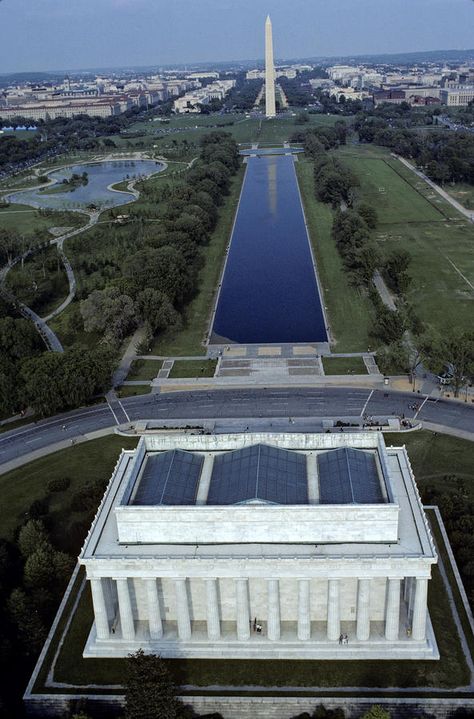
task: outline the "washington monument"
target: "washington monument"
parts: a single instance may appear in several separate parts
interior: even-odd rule
[[[273,53],[272,26],[269,14],[266,19],[265,28],[265,113],[267,118],[275,117],[276,113],[275,98],[275,73]]]

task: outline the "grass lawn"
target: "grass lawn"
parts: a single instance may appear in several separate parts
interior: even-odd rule
[[[466,479],[466,486],[474,502],[474,443],[454,437],[422,430],[410,433],[397,434],[393,433],[384,434],[387,446],[406,446],[416,479],[420,490],[430,487],[448,491],[456,485],[449,475],[455,475]]]
[[[183,378],[206,377],[213,377],[216,370],[217,360],[181,360],[179,361],[175,361],[169,374],[169,378]]]
[[[3,506],[9,510],[3,513],[0,529],[0,537],[12,540],[16,531],[26,519],[28,510],[32,502],[36,500],[49,499],[49,518],[51,525],[51,536],[59,548],[78,554],[84,536],[76,536],[71,530],[73,524],[82,520],[87,514],[71,510],[71,502],[73,495],[90,482],[103,481],[104,489],[109,480],[122,448],[131,448],[137,445],[137,440],[111,435],[100,439],[90,441],[46,456],[12,471],[0,475],[0,489]],[[70,478],[70,485],[66,490],[59,492],[50,492],[47,487],[50,480],[64,477]]]
[[[209,323],[224,258],[225,250],[229,241],[244,175],[243,165],[233,180],[230,192],[219,212],[219,217],[217,225],[205,250],[205,264],[200,273],[197,294],[187,308],[182,329],[178,332],[166,332],[156,338],[151,350],[152,354],[167,356],[203,354],[203,343],[209,328]]]
[[[42,233],[38,240],[52,239],[53,236],[46,231],[51,227],[65,226],[68,227],[74,227],[87,224],[88,218],[81,213],[71,213],[63,212],[53,213],[47,217],[39,215],[38,211],[30,206],[16,203],[12,203],[6,208],[0,208],[0,229],[10,230],[14,230],[20,234],[29,236]]]
[[[363,200],[374,207],[378,212],[379,224],[383,225],[397,222],[415,222],[442,221],[444,218],[441,212],[422,195],[417,192],[414,188],[383,159],[344,155],[344,162],[357,176],[360,182],[358,190]]]
[[[122,385],[117,391],[118,396],[121,398],[140,395],[147,394],[151,392],[151,386],[147,385]]]
[[[341,116],[313,114],[309,115],[310,121],[303,126],[296,124],[297,109],[294,117],[287,117],[269,120],[256,118],[247,118],[245,114],[213,115],[202,116],[196,115],[186,115],[171,117],[169,123],[151,122],[140,122],[133,125],[129,128],[130,132],[138,131],[144,134],[138,138],[129,137],[125,134],[113,137],[114,142],[123,149],[129,145],[165,154],[177,151],[177,145],[181,146],[185,141],[190,148],[197,148],[202,137],[209,132],[220,130],[231,133],[237,143],[247,144],[257,142],[263,144],[281,144],[290,138],[295,130],[307,129],[313,126],[329,126],[334,124]]]
[[[433,537],[434,538],[438,554],[443,562],[453,593],[454,600],[463,628],[469,647],[472,656],[474,657],[474,638],[464,606],[449,559],[448,555],[437,519],[434,510],[426,510],[429,520]]]
[[[129,372],[126,379],[129,380],[151,380],[155,378],[162,366],[162,360],[153,360],[139,359],[132,362]]]
[[[367,374],[367,369],[362,358],[360,357],[324,357],[322,358],[325,375],[359,374]]]
[[[474,282],[474,254],[472,250],[474,235],[473,227],[465,219],[422,180],[381,148],[369,150],[367,145],[343,147],[338,153],[359,178],[361,185],[358,191],[360,198],[375,207],[379,216],[379,224],[374,234],[382,256],[389,254],[394,248],[407,250],[411,256],[409,270],[412,280],[407,296],[416,309],[422,321],[442,332],[455,326],[466,329],[472,328],[472,304],[474,292],[471,286]]]
[[[333,348],[338,352],[348,352],[365,351],[369,345],[368,332],[369,332],[371,307],[369,300],[356,288],[351,285],[343,268],[341,258],[331,237],[333,214],[330,207],[316,200],[314,190],[313,163],[300,157],[296,165],[296,169],[311,241],[316,260],[323,296],[323,300],[328,312]]]

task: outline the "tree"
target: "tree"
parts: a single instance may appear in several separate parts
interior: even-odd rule
[[[388,711],[384,709],[379,705],[373,705],[368,711],[364,713],[361,719],[391,719],[391,715]]]
[[[411,261],[411,256],[409,252],[403,249],[396,249],[391,252],[386,261],[384,269],[384,274],[390,287],[398,294],[403,294],[408,289],[411,279],[407,271]]]
[[[439,372],[446,368],[452,375],[452,384],[455,398],[459,396],[460,389],[474,376],[474,332],[468,332],[455,329],[448,330],[443,336],[431,334],[423,349],[427,363],[433,371]]]
[[[125,719],[177,719],[180,706],[180,702],[176,699],[176,690],[168,671],[161,657],[152,654],[146,655],[140,648],[136,653],[129,655],[127,662],[127,674],[125,700],[126,705],[125,712]]]
[[[375,229],[377,225],[378,221],[377,212],[372,206],[365,203],[361,203],[356,208],[359,215],[363,218],[367,225],[371,229]]]
[[[36,551],[40,547],[46,544],[50,544],[43,522],[39,520],[31,519],[20,530],[18,538],[18,545],[21,553],[24,558],[28,557]]]
[[[166,295],[158,290],[147,288],[137,296],[137,303],[141,317],[148,323],[153,333],[157,331],[161,331],[178,323],[179,321],[179,315],[174,308]]]
[[[95,290],[79,305],[84,324],[84,328],[86,332],[96,331],[105,332],[106,338],[115,343],[121,341],[125,335],[136,326],[136,309],[132,298],[126,294],[122,294],[117,287],[109,287],[104,290]]]
[[[36,655],[41,648],[45,640],[47,632],[34,602],[26,593],[23,589],[18,588],[13,590],[9,598],[8,603],[9,614],[17,625],[20,636],[24,644],[25,650],[28,655]]]

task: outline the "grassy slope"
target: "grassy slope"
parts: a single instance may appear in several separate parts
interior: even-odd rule
[[[361,185],[359,192],[361,198],[376,208],[379,215],[379,225],[375,233],[382,255],[386,255],[395,248],[407,249],[412,258],[409,271],[413,279],[408,297],[414,304],[421,319],[441,331],[457,326],[467,329],[472,327],[472,303],[474,292],[453,266],[451,261],[470,282],[474,282],[474,256],[472,249],[474,234],[472,226],[420,179],[382,148],[368,148],[362,145],[346,147],[338,152],[359,178]]]
[[[0,475],[0,491],[4,505],[9,511],[3,513],[0,529],[0,537],[11,540],[19,527],[27,517],[27,512],[32,502],[50,496],[50,514],[52,535],[59,547],[72,551],[78,551],[81,545],[72,547],[69,532],[72,523],[81,519],[81,513],[71,512],[70,503],[73,495],[89,482],[99,480],[103,481],[105,489],[122,448],[135,447],[137,440],[112,435],[97,440],[93,440],[46,456],[10,472]],[[51,479],[67,477],[71,480],[69,488],[63,492],[49,493],[47,486]]]
[[[313,249],[315,254],[324,302],[328,309],[331,333],[335,341],[333,349],[338,352],[365,351],[369,345],[368,335],[370,324],[370,302],[355,288],[350,285],[334,242],[331,237],[332,211],[330,207],[317,201],[314,194],[313,163],[300,157],[296,164],[297,174]]]
[[[471,500],[474,501],[474,443],[446,435],[438,434],[427,431],[418,431],[413,433],[403,434],[389,434],[385,436],[386,444],[397,446],[406,445],[412,467],[420,489],[434,487],[440,490],[448,490],[455,487],[454,481],[449,479],[449,476],[454,474],[467,480],[466,486],[471,496]]]
[[[207,332],[218,283],[221,272],[225,249],[229,241],[244,174],[244,165],[238,173],[233,180],[231,190],[219,212],[219,219],[208,246],[205,249],[205,264],[200,273],[198,293],[187,308],[183,329],[179,333],[168,332],[157,338],[152,348],[152,353],[162,355],[182,355],[203,354],[203,341]]]
[[[28,205],[16,204],[12,204],[7,208],[0,208],[0,229],[14,230],[23,235],[33,235],[39,231],[58,226],[79,226],[87,223],[87,217],[79,213],[55,213],[48,217],[42,217],[37,214],[37,210]],[[48,237],[52,238],[52,234]]]

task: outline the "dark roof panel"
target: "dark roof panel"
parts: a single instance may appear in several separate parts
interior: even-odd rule
[[[260,444],[215,456],[207,501],[207,505],[225,505],[254,500],[264,501],[279,504],[308,504],[306,457],[298,453]]]
[[[374,454],[365,451],[348,448],[342,448],[317,455],[318,466],[320,497],[320,504],[375,504],[385,502],[382,491]]]
[[[181,450],[172,450],[161,453],[147,455],[144,468],[136,491],[129,504],[134,505],[188,505],[195,504],[197,491],[202,465],[204,460],[202,456]]]

